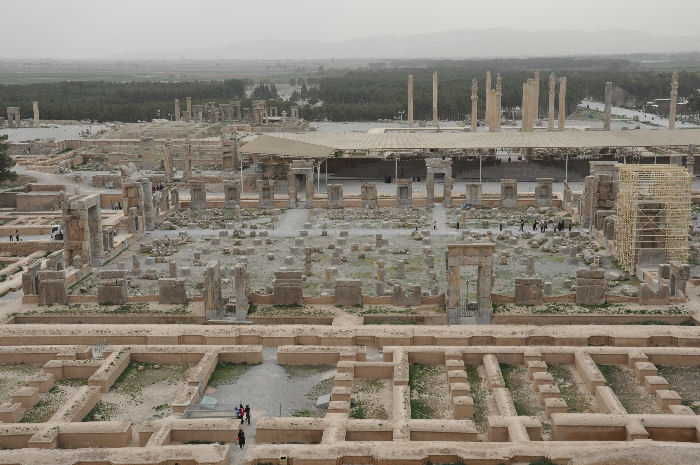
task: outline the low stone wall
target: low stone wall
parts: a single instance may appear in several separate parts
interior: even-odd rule
[[[140,314],[110,314],[107,313],[103,314],[87,314],[63,315],[41,314],[19,314],[7,321],[7,324],[202,324],[206,321],[203,315]],[[309,323],[312,324],[324,324],[322,323]]]
[[[269,325],[290,324],[322,325],[331,325],[334,318],[333,316],[325,317],[302,316],[296,317],[291,316],[287,317],[281,316],[258,316],[254,315],[248,315],[247,319],[251,322],[255,324]]]
[[[10,242],[8,240],[0,242],[0,253],[4,252],[8,252],[13,256],[26,256],[39,251],[52,252],[63,249],[63,241],[52,240],[42,241],[22,241],[18,242],[14,241]]]
[[[578,324],[613,325],[621,325],[657,321],[673,325],[677,325],[691,319],[693,315],[603,315],[599,314],[581,315],[561,314],[563,315],[539,314],[494,314],[492,317],[492,324],[503,325],[555,325]]]

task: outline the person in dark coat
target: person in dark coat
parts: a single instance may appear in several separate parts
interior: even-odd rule
[[[239,430],[238,435],[238,442],[241,449],[244,447],[245,443],[245,435],[243,431],[244,430]]]
[[[248,404],[247,403],[244,410],[245,414],[245,419],[246,419],[249,426],[250,426],[250,408]]]

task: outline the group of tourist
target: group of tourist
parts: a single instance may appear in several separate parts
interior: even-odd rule
[[[20,235],[18,229],[16,229],[15,234],[14,236],[16,241],[18,242],[22,239],[20,239]],[[9,237],[9,241],[13,241],[13,235],[11,231],[10,232]]]
[[[533,221],[532,230],[536,231],[539,226],[539,228],[541,233],[545,233],[547,229],[550,222],[553,223],[553,220],[546,219],[544,220],[540,220],[539,222],[536,220]],[[565,228],[565,224],[563,220],[553,225],[555,233],[557,231],[562,232]],[[521,219],[519,231],[524,232],[525,220]],[[572,228],[571,222],[569,222],[568,227],[568,231],[571,232]],[[503,228],[502,222],[499,226],[501,232]]]
[[[241,424],[244,424],[244,422],[247,421],[249,427],[250,425],[250,421],[251,417],[250,408],[247,403],[244,409],[242,402],[236,410],[237,418],[241,420]],[[241,449],[245,446],[245,434],[242,428],[238,432],[237,438],[239,445]]]

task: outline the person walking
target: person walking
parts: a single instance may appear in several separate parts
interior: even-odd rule
[[[434,221],[433,226],[434,230],[436,230],[437,225],[436,221]]]
[[[241,424],[245,423],[244,422],[244,408],[242,404],[242,402],[239,406],[238,413],[238,418],[242,419],[241,420]]]
[[[519,231],[524,232],[524,229],[525,221],[521,219],[520,227]]]
[[[13,235],[11,231],[10,230],[9,236],[9,240],[12,241],[13,241]]]
[[[503,230],[503,224],[501,221],[499,224],[499,231],[502,232]]]
[[[537,225],[537,220],[534,220],[533,225],[533,231],[536,231]]]
[[[18,229],[17,229],[15,233],[15,239],[18,243],[20,240],[20,235]]]
[[[244,430],[239,430],[238,435],[238,442],[241,449],[244,447],[245,443],[245,435],[243,431]]]
[[[245,419],[246,419],[249,426],[250,426],[250,409],[249,404],[246,404],[244,411],[245,413]]]

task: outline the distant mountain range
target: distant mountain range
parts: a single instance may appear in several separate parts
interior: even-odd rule
[[[527,31],[505,28],[486,29],[462,29],[436,33],[414,34],[401,37],[395,36],[377,36],[339,41],[300,41],[263,39],[255,41],[243,41],[200,50],[160,51],[146,51],[122,54],[115,58],[143,59],[148,58],[173,59],[251,59],[255,60],[312,59],[380,59],[443,58],[454,59],[477,58],[526,57],[647,53],[700,52],[700,37],[669,36],[617,29],[594,31],[553,30],[549,31]]]

